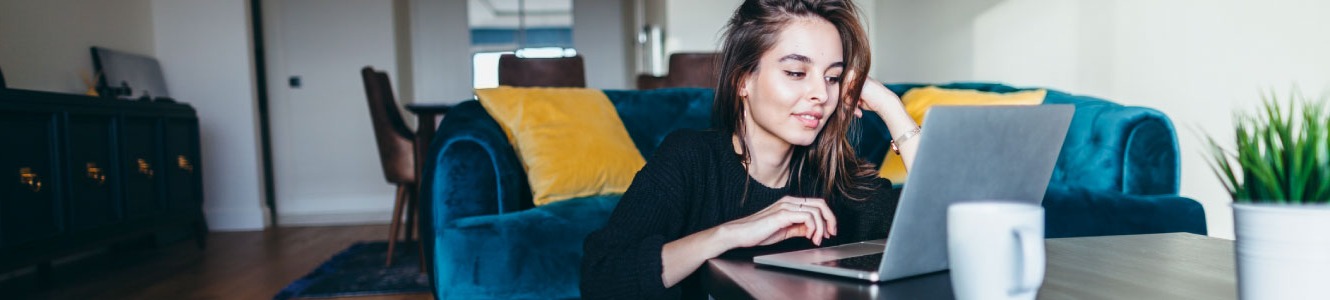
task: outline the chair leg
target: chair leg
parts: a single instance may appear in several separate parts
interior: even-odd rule
[[[408,188],[406,195],[406,222],[402,225],[406,226],[406,230],[404,240],[408,242],[413,241],[417,230],[416,223],[418,207],[417,198],[414,192],[413,193],[414,188]]]
[[[392,259],[399,229],[401,224],[401,218],[403,206],[406,199],[406,185],[399,184],[391,223],[385,267],[388,267],[392,265]]]
[[[417,243],[419,269],[420,273],[425,273],[426,262],[425,261],[426,258],[423,246],[423,236],[420,230],[419,223],[422,212],[419,203],[420,199],[417,193],[412,192],[412,201],[416,202],[414,210],[415,218],[412,225],[415,229],[416,237],[416,245]]]

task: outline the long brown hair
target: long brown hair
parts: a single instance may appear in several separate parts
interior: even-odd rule
[[[775,45],[780,30],[797,17],[817,17],[827,20],[837,29],[842,45],[846,76],[840,86],[838,107],[834,110],[822,131],[810,146],[794,146],[789,183],[800,189],[810,188],[829,202],[836,193],[848,199],[863,201],[875,187],[871,179],[877,174],[874,166],[856,156],[847,136],[856,121],[852,112],[857,106],[871,61],[866,33],[860,24],[857,7],[849,0],[746,0],[737,9],[726,26],[719,66],[719,80],[713,106],[713,126],[725,132],[737,134],[742,149],[741,158],[745,163],[749,162],[750,154],[743,117],[744,101],[739,97],[738,90],[746,76],[753,76],[757,69],[760,57]],[[816,182],[799,182],[804,171],[816,172]]]

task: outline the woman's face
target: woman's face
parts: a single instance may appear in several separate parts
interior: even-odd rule
[[[837,107],[838,103],[840,78],[844,69],[841,41],[837,30],[831,23],[821,18],[811,17],[797,17],[789,22],[779,33],[775,45],[760,57],[756,71],[743,80],[739,92],[745,104],[744,122],[755,137],[762,138],[774,137],[792,145],[806,146],[812,144]]]

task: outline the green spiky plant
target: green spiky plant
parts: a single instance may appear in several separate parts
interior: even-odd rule
[[[1236,152],[1225,151],[1212,137],[1207,137],[1211,157],[1210,166],[1223,183],[1235,202],[1244,203],[1323,204],[1330,202],[1330,119],[1326,118],[1325,100],[1312,102],[1294,90],[1290,95],[1285,108],[1274,93],[1262,97],[1263,106],[1253,115],[1237,115],[1236,138]]]

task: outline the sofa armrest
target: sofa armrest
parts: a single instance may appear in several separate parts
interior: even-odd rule
[[[1179,149],[1173,125],[1166,115],[1151,108],[1127,106],[1085,96],[1076,96],[1050,90],[1045,104],[1076,104],[1076,112],[1062,150],[1052,178],[1052,183],[1103,191],[1135,195],[1164,195],[1177,194],[1180,181]]]
[[[1043,202],[1046,212],[1046,227],[1045,232],[1046,238],[1180,232],[1187,232],[1204,235],[1207,233],[1204,209],[1197,201],[1187,198],[1174,195],[1134,195],[1056,186],[1048,189]]]
[[[440,125],[428,153],[423,178],[423,200],[427,203],[422,206],[429,215],[430,227],[438,229],[457,219],[472,216],[491,215],[531,208],[531,194],[526,175],[517,154],[501,127],[488,114],[479,103],[473,100],[461,103],[451,109]]]

